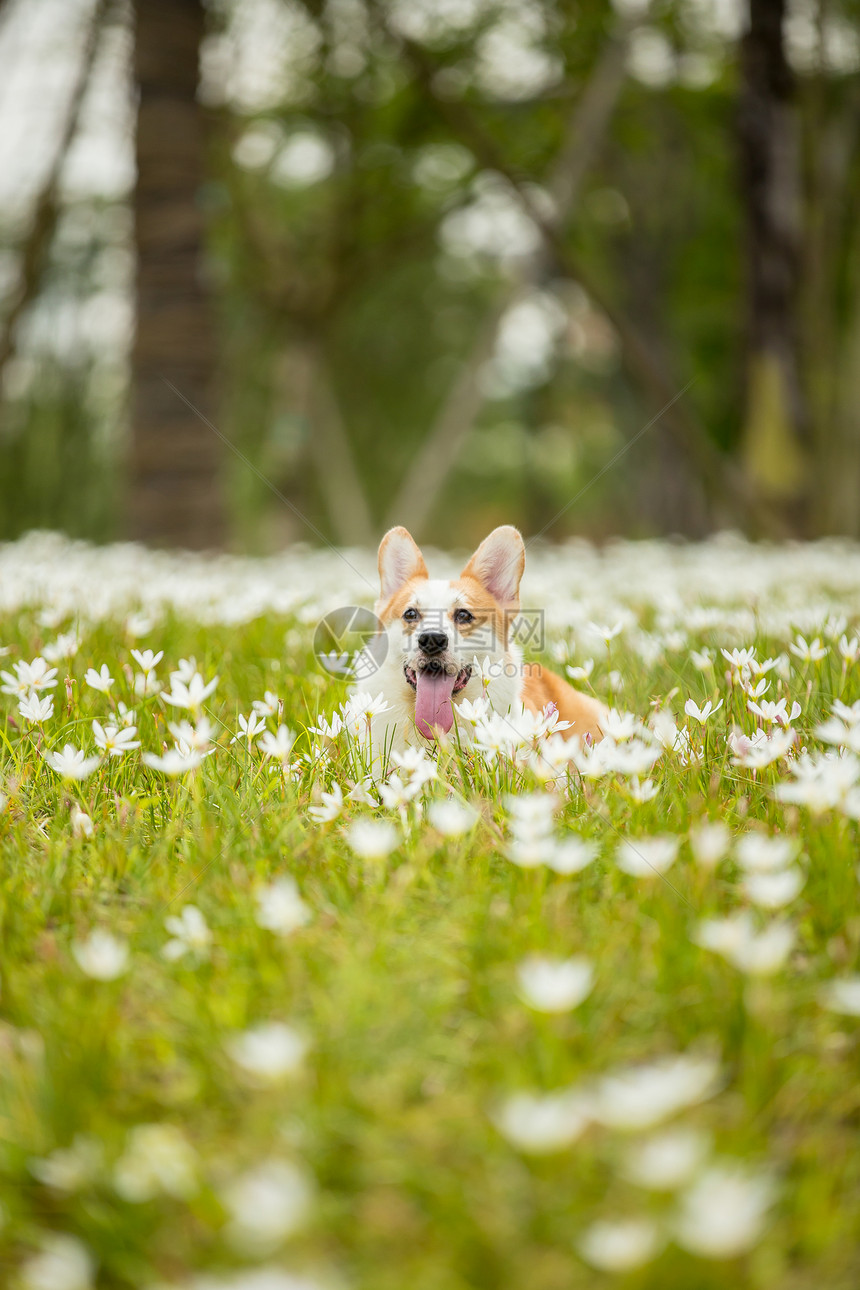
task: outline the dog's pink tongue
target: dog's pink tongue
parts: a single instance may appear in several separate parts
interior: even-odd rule
[[[416,722],[419,732],[427,738],[433,738],[432,727],[436,726],[446,733],[450,730],[453,724],[452,694],[457,679],[456,674],[449,675],[443,671],[428,671],[417,673],[416,694]]]

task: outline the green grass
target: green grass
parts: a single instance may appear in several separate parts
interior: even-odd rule
[[[652,1216],[669,1236],[657,1258],[615,1279],[638,1289],[853,1287],[860,1276],[859,1023],[820,1006],[822,982],[858,971],[857,823],[841,814],[780,805],[769,790],[787,774],[784,761],[758,773],[733,765],[724,740],[730,721],[753,727],[740,693],[694,669],[688,648],[726,643],[707,631],[647,665],[622,635],[596,667],[591,683],[603,695],[610,667],[623,673],[623,707],[647,718],[653,701],[666,699],[682,725],[684,698],[723,697],[725,705],[705,727],[704,759],[693,766],[668,753],[653,768],[657,798],[637,806],[615,776],[571,786],[555,824],[598,841],[599,859],[573,877],[517,868],[504,854],[509,825],[502,794],[541,788],[529,772],[459,753],[443,754],[427,800],[444,797],[446,784],[481,813],[471,834],[445,840],[409,807],[400,843],[386,860],[363,861],[346,844],[344,825],[373,812],[348,802],[342,818],[318,826],[307,811],[333,779],[347,788],[349,754],[337,745],[328,766],[282,777],[259,753],[227,739],[267,688],[284,700],[284,721],[297,732],[296,757],[311,746],[303,727],[342,700],[345,690],[321,676],[311,653],[312,628],[283,617],[205,629],[174,615],[141,643],[165,650],[159,677],[193,654],[204,676],[222,678],[207,707],[220,732],[218,750],[194,773],[172,781],[140,764],[140,750],[110,759],[83,784],[64,784],[38,754],[68,742],[93,751],[92,718],[104,721],[116,699],[135,707],[142,750],[161,751],[169,716],[159,698],[134,701],[127,672],[131,642],[119,622],[86,627],[78,656],[60,667],[54,715],[41,733],[19,719],[14,698],[2,695],[0,853],[0,1166],[3,1176],[0,1283],[16,1286],[49,1232],[72,1233],[90,1249],[99,1288],[189,1286],[206,1272],[252,1290],[253,1258],[229,1239],[224,1193],[232,1178],[271,1156],[295,1162],[314,1183],[308,1220],[259,1261],[358,1290],[567,1290],[606,1282],[578,1253],[582,1235],[594,1220]],[[721,1059],[722,1088],[675,1119],[709,1133],[714,1154],[775,1175],[778,1193],[767,1224],[747,1253],[728,1259],[697,1258],[670,1239],[678,1197],[644,1190],[625,1179],[622,1164],[631,1136],[592,1124],[573,1145],[545,1157],[519,1152],[495,1127],[493,1113],[512,1092],[588,1085],[619,1066],[704,1047]],[[786,912],[798,939],[783,969],[755,980],[690,940],[699,921],[745,907],[733,858],[708,871],[691,857],[688,831],[705,818],[799,837],[807,884]],[[132,1127],[149,1123],[177,1126],[195,1152],[196,1183],[190,1194],[130,1202],[117,1193],[114,1173]],[[248,1085],[225,1050],[232,1033],[271,1020],[286,1021],[311,1041],[301,1071],[273,1088]],[[518,994],[517,965],[533,952],[590,958],[596,973],[592,993],[573,1011],[551,1016],[528,1008]],[[835,697],[860,698],[856,669],[843,669],[831,641],[829,657],[817,666],[797,663],[778,691],[801,699],[804,744]],[[612,859],[620,838],[671,832],[683,839],[679,858],[663,880],[624,875]],[[292,874],[313,917],[285,938],[256,923],[255,888]],[[46,1186],[33,1166],[81,1134],[101,1142],[102,1160],[78,1191]],[[110,982],[85,976],[71,950],[95,928],[106,928],[130,945],[128,970]],[[208,956],[165,961],[165,919],[190,902],[201,910],[213,934]],[[28,609],[0,621],[1,666],[37,655],[51,634]],[[106,662],[116,679],[109,699],[83,684],[85,668]],[[93,837],[73,837],[72,802],[92,817]],[[788,641],[760,636],[759,657],[780,652]]]

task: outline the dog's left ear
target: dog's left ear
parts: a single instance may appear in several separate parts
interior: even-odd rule
[[[515,610],[519,605],[519,589],[525,563],[525,550],[523,540],[518,530],[512,526],[506,525],[497,528],[481,543],[463,570],[461,576],[475,578],[501,605]]]

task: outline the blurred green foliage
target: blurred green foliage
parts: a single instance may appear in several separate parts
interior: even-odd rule
[[[238,547],[263,550],[309,532],[271,493],[277,488],[322,531],[341,540],[362,536],[328,486],[344,465],[331,434],[345,438],[355,468],[340,482],[363,493],[373,532],[393,520],[404,475],[433,428],[491,313],[512,289],[505,254],[453,254],[445,231],[454,212],[472,205],[501,166],[527,194],[546,184],[612,37],[630,40],[627,75],[583,175],[579,196],[558,237],[603,295],[646,343],[669,391],[693,382],[683,401],[690,423],[722,454],[737,455],[744,418],[747,302],[743,204],[736,159],[738,74],[736,45],[713,26],[707,7],[671,0],[624,19],[607,3],[557,5],[539,0],[512,8],[539,25],[541,46],[564,72],[528,94],[490,93],[477,70],[504,5],[476,5],[473,21],[417,38],[400,5],[284,4],[291,21],[314,22],[319,42],[304,62],[305,89],[240,112],[226,90],[212,107],[211,179],[199,196],[210,218],[206,274],[219,316],[219,428],[261,474],[226,452],[224,470]],[[552,252],[530,269],[529,290],[554,294],[568,314],[542,371],[507,391],[491,380],[425,526],[436,537],[470,543],[496,520],[511,520],[534,532],[582,491],[554,532],[695,532],[736,517],[704,504],[708,473],[661,421],[596,482],[595,475],[657,410],[601,309]],[[850,214],[860,174],[856,128],[857,72],[830,57],[798,73],[798,97],[804,154],[804,295],[816,312],[803,311],[804,362],[816,432],[842,448],[814,455],[809,487],[821,496],[846,465],[844,442],[860,440],[846,385],[847,341],[860,316],[860,240]],[[95,357],[71,364],[47,356],[21,398],[8,380],[0,440],[2,534],[48,523],[100,537],[121,529],[122,468],[128,403],[116,373],[106,379]],[[67,294],[86,296],[86,274],[53,248],[51,275],[65,275]],[[808,8],[849,37],[854,0],[841,0],[839,11]],[[211,11],[212,39],[230,32],[238,1]],[[819,137],[833,146],[826,176],[815,157]],[[820,237],[822,202],[835,237]],[[352,14],[361,36],[344,36],[345,15]],[[841,525],[823,507],[818,527]],[[93,393],[108,378],[111,398]]]

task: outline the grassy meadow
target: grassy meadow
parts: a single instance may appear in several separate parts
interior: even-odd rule
[[[96,549],[39,534],[0,548],[0,1188],[0,1284],[23,1290],[567,1290],[609,1284],[652,1290],[849,1290],[860,1278],[860,914],[857,901],[860,800],[860,550],[841,544],[756,549],[732,538],[697,546],[620,544],[600,553],[581,543],[529,552],[523,605],[547,610],[539,657],[612,706],[609,736],[595,750],[567,744],[546,719],[472,712],[475,745],[409,758],[376,780],[362,738],[376,697],[349,699],[348,681],[327,676],[313,653],[314,625],[330,607],[373,601],[374,558],[307,551],[263,561],[150,554],[131,547]]]

